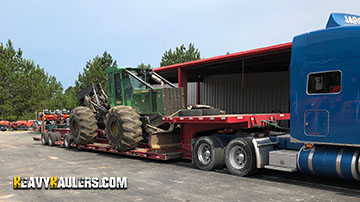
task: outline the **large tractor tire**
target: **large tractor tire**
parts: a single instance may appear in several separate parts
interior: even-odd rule
[[[135,148],[142,139],[142,123],[139,116],[134,109],[128,106],[116,106],[111,108],[106,116],[105,122],[106,126],[106,135],[110,143],[113,147],[119,151],[124,151]]]
[[[87,107],[80,106],[73,109],[70,115],[70,129],[72,137],[74,137],[74,140],[76,144],[88,144],[93,142],[97,135],[98,126],[97,125],[97,121],[94,114],[91,109]]]

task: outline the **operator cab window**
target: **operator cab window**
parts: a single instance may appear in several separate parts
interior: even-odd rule
[[[132,97],[133,87],[128,74],[123,74],[124,91],[124,95],[125,101],[128,100],[130,100]]]
[[[115,86],[115,95],[116,101],[122,101],[122,94],[121,90],[122,91],[121,87],[120,74],[118,73],[116,74],[114,74]]]
[[[341,72],[339,71],[331,71],[329,72],[311,73],[308,75],[307,88],[307,93],[310,94],[330,94],[339,93],[341,90]]]

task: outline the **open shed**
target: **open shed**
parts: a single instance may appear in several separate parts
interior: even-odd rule
[[[285,43],[277,45],[245,51],[214,57],[194,61],[155,68],[154,71],[170,81],[178,84],[178,86],[184,88],[185,96],[185,100],[187,104],[205,104],[220,108],[230,114],[235,113],[254,113],[289,112],[289,88],[290,84],[289,71],[292,43]]]

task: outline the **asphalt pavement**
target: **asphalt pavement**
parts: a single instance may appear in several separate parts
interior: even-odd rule
[[[40,135],[32,132],[9,132],[0,132],[0,201],[85,201],[215,201],[337,201],[356,201],[360,201],[360,182],[348,181],[337,179],[304,175],[300,173],[289,173],[267,170],[260,170],[255,176],[247,177],[240,177],[232,175],[225,170],[213,171],[203,171],[198,169],[187,160],[163,162],[100,152],[73,149],[69,150],[58,147],[43,146],[40,142],[33,141],[31,137]],[[128,178],[128,188],[124,190],[99,190],[95,189],[89,190],[13,190],[13,180],[14,176],[28,177],[32,176],[37,177],[63,176],[78,177],[107,177],[111,176]]]

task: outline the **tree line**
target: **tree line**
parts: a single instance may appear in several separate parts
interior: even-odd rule
[[[82,71],[78,74],[78,78],[75,80],[74,85],[69,87],[64,91],[61,82],[57,81],[55,77],[45,72],[45,70],[31,60],[23,58],[21,49],[16,50],[13,46],[12,41],[8,40],[6,44],[0,43],[0,120],[27,120],[36,118],[36,113],[45,109],[72,109],[78,105],[76,97],[80,90],[93,83],[101,83],[106,93],[107,91],[107,86],[105,68],[112,66],[118,66],[117,61],[112,58],[111,54],[105,51],[102,55],[98,55],[91,60],[87,61]],[[159,66],[163,66],[200,59],[200,52],[190,43],[188,48],[182,45],[174,50],[170,49],[164,52]],[[151,65],[142,63],[137,66],[139,68],[152,69]]]

